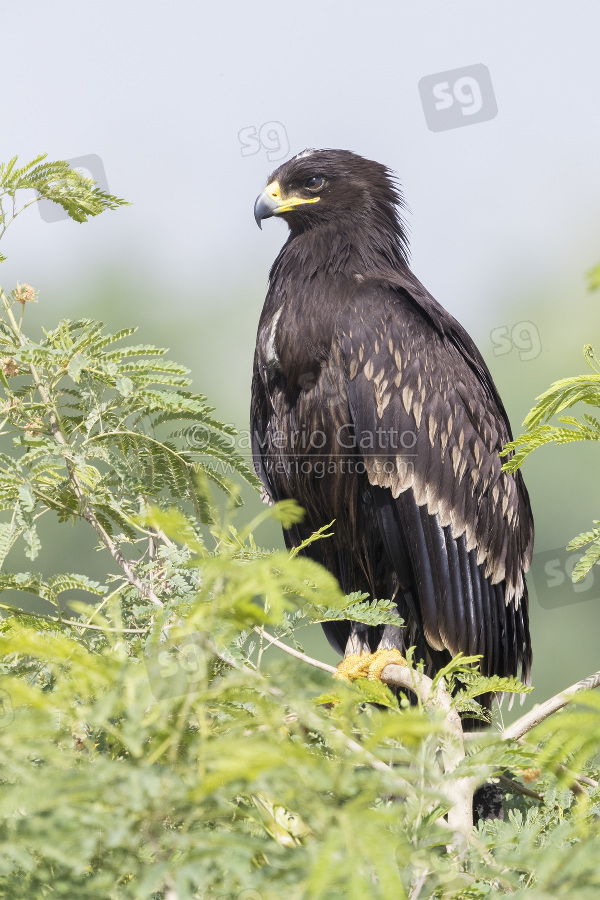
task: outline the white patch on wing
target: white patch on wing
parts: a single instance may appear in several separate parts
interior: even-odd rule
[[[279,367],[279,359],[277,355],[275,344],[277,326],[281,315],[282,309],[279,309],[272,321],[265,348],[265,364],[269,367]]]

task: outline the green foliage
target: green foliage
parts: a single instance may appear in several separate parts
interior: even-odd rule
[[[17,167],[17,156],[13,157],[7,164],[0,164],[0,239],[15,218],[27,207],[41,199],[50,200],[60,205],[73,220],[82,223],[108,209],[114,209],[128,204],[123,200],[98,189],[92,179],[71,168],[65,160],[45,162],[47,154],[43,154],[21,167]],[[36,192],[37,197],[17,209],[16,193],[23,190],[32,190]],[[6,259],[0,253],[0,262]]]
[[[368,595],[356,592],[345,597],[343,605],[334,610],[320,605],[315,608],[315,612],[320,622],[343,620],[351,620],[374,626],[382,624],[402,625],[402,620],[398,617],[396,604],[391,599],[373,600],[368,601]]]
[[[0,526],[0,564],[19,535],[25,539],[28,556],[34,560],[40,548],[36,521],[45,511],[53,510],[62,521],[83,514],[77,482],[85,487],[86,500],[109,535],[119,534],[121,542],[134,542],[146,533],[137,521],[150,504],[163,504],[170,499],[187,503],[196,520],[211,521],[213,516],[206,493],[197,486],[211,479],[235,499],[237,491],[223,472],[238,473],[254,484],[256,479],[232,444],[233,429],[215,420],[204,396],[190,392],[186,368],[164,359],[164,349],[144,345],[115,348],[115,344],[134,333],[132,328],[108,335],[101,324],[87,320],[61,322],[37,343],[24,338],[11,309],[11,297],[2,294],[7,315],[0,325],[0,351],[11,378],[5,377],[2,434],[13,437],[14,455],[0,454],[0,507],[13,512],[10,520]],[[192,435],[180,426],[191,421],[195,424]]]
[[[27,613],[5,602],[0,638],[0,899],[48,898],[93,900],[325,900],[374,898],[456,900],[499,894],[537,898],[594,898],[598,895],[599,807],[594,758],[600,738],[600,704],[590,696],[539,726],[525,744],[506,741],[493,731],[476,735],[456,768],[445,772],[442,760],[456,740],[445,711],[430,699],[446,685],[456,692],[448,711],[482,712],[476,698],[491,691],[524,692],[516,679],[481,678],[474,657],[457,657],[436,677],[430,698],[411,705],[407,695],[363,678],[350,685],[314,666],[273,649],[266,628],[302,653],[295,633],[307,623],[351,617],[371,625],[399,621],[390,601],[343,595],[334,577],[306,557],[261,548],[253,534],[263,521],[298,522],[303,512],[292,502],[276,504],[244,527],[232,523],[240,495],[227,473],[256,482],[235,446],[233,430],[219,421],[203,396],[192,393],[185,369],[164,359],[164,351],[148,345],[120,346],[132,330],[110,335],[96,321],[62,322],[36,342],[24,333],[16,310],[35,294],[28,286],[3,295],[5,314],[0,326],[4,392],[0,480],[0,590],[14,589],[38,597],[46,612]],[[39,516],[80,521],[95,532],[106,561],[106,587],[76,573],[37,574],[10,570],[12,548],[22,540],[30,559],[40,551]],[[451,810],[453,792],[465,777],[480,783],[508,772],[511,778],[504,821],[485,822],[457,844],[443,817]],[[589,794],[578,799],[568,788],[565,764],[585,772]],[[36,176],[30,171],[2,168],[2,185],[17,189]],[[65,181],[64,209],[80,202],[79,184]],[[516,779],[534,783],[533,797],[520,794]],[[311,540],[329,540],[333,524]]]
[[[511,456],[502,469],[512,472],[516,471],[534,450],[548,444],[562,444],[577,441],[600,441],[600,420],[594,415],[584,412],[580,420],[572,416],[558,416],[559,426],[549,424],[549,419],[580,402],[600,410],[600,363],[591,345],[585,345],[583,353],[586,361],[593,373],[559,380],[538,398],[535,405],[526,418],[524,424],[527,430],[519,437],[506,445],[501,454]],[[590,531],[582,533],[570,542],[567,549],[580,549],[590,543],[587,550],[574,567],[572,578],[574,582],[581,581],[593,566],[600,561],[600,528],[596,527]],[[600,521],[594,521],[594,526],[600,526]]]

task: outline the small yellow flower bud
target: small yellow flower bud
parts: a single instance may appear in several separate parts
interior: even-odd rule
[[[3,372],[5,376],[10,377],[18,375],[19,371],[19,367],[14,358],[10,357],[2,357],[0,361],[1,366]]]
[[[520,772],[522,778],[525,783],[530,783],[539,779],[541,773],[541,769],[528,768],[530,769],[525,769]]]
[[[39,291],[35,291],[33,287],[27,284],[22,285],[18,283],[16,288],[13,293],[14,299],[24,305],[26,302],[36,302]]]

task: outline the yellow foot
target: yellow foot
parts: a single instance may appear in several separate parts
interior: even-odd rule
[[[353,681],[358,678],[368,676],[368,667],[369,663],[372,658],[372,654],[366,653],[353,654],[346,657],[338,666],[334,677],[350,681]]]
[[[371,657],[371,661],[368,670],[368,678],[371,680],[379,680],[383,671],[387,665],[397,665],[406,667],[408,665],[405,659],[397,649],[378,649]]]
[[[374,654],[364,653],[357,655],[351,655],[347,657],[338,665],[335,677],[351,681],[361,677],[366,677],[372,680],[378,680],[386,666],[392,664],[403,666],[407,666],[407,662],[397,649],[379,649]]]

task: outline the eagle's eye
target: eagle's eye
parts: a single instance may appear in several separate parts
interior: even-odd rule
[[[314,191],[319,190],[323,187],[324,183],[324,178],[320,176],[313,176],[304,181],[304,187],[308,189]]]

